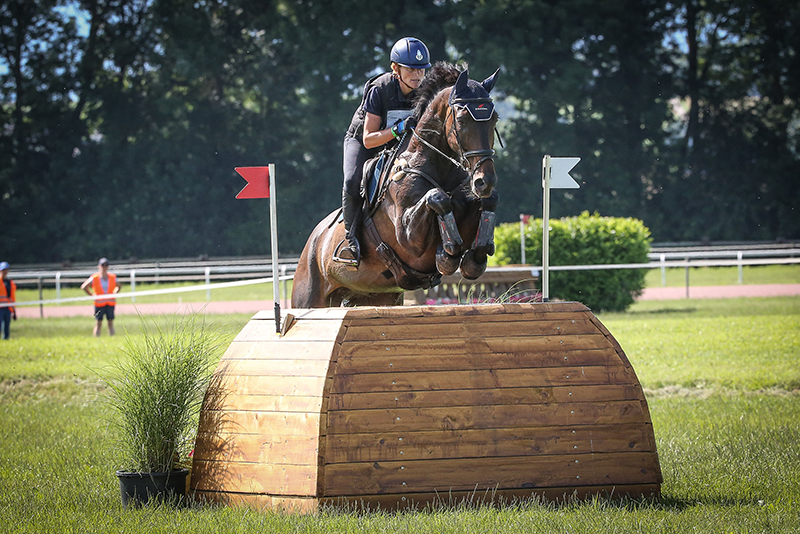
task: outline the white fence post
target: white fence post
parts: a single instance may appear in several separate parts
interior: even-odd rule
[[[135,269],[131,269],[130,274],[130,287],[131,285],[130,292],[132,293],[131,300],[132,303],[135,303],[135,297],[133,294],[135,293],[136,285],[136,273]]]
[[[210,267],[206,267],[205,270],[205,285],[210,286]],[[209,286],[206,291],[207,293],[207,301],[209,301],[210,303],[211,297],[211,290]]]

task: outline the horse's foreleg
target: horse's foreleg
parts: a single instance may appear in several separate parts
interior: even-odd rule
[[[471,249],[463,256],[460,266],[461,272],[464,277],[468,279],[476,279],[485,272],[487,265],[487,256],[493,255],[495,250],[494,239],[494,231],[496,223],[496,215],[494,211],[498,202],[499,196],[495,190],[491,196],[481,200],[481,208],[479,225],[473,245]]]

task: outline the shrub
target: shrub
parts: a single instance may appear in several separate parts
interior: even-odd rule
[[[632,263],[647,263],[651,240],[649,231],[639,219],[602,217],[598,214],[583,213],[577,217],[550,220],[550,266]],[[625,311],[643,291],[646,271],[642,269],[610,269],[590,271],[550,271],[550,298],[579,301],[596,311]],[[495,266],[521,263],[519,223],[506,223],[497,226],[495,233],[496,252],[490,263]],[[542,219],[531,219],[525,227],[526,262],[542,265]]]

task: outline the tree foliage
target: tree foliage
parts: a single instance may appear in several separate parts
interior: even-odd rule
[[[583,188],[553,195],[553,214],[557,217],[588,211],[643,220],[657,241],[797,238],[800,233],[798,170],[800,7],[789,0],[757,4],[740,0],[611,0],[607,2],[524,0],[407,0],[403,2],[204,0],[7,0],[0,7],[0,253],[11,262],[29,262],[138,257],[267,254],[268,209],[265,202],[233,199],[244,183],[232,168],[276,162],[278,171],[278,221],[282,253],[298,254],[315,223],[339,203],[341,183],[341,140],[368,75],[388,68],[388,53],[395,39],[411,34],[426,41],[434,59],[465,60],[477,80],[502,67],[498,88],[505,150],[499,155],[500,219],[508,221],[541,207],[540,164],[543,154],[583,158],[574,172]]]

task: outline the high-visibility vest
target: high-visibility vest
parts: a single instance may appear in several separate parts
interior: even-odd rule
[[[95,295],[113,294],[116,286],[116,275],[108,272],[108,292],[103,291],[101,280],[101,273],[96,273],[92,275],[92,286]],[[102,299],[95,299],[95,307],[114,306],[115,304],[115,299],[111,298],[106,298]]]
[[[16,300],[16,283],[12,280],[8,280],[10,288],[10,294],[6,287],[6,281],[4,278],[0,283],[0,303],[15,302]],[[8,307],[11,312],[15,311],[15,307]]]

